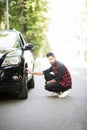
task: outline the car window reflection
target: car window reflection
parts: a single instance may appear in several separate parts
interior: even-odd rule
[[[17,36],[14,32],[12,33],[13,32],[9,33],[3,34],[5,33],[1,34],[0,35],[0,48],[19,48],[20,46],[19,42],[18,41]]]

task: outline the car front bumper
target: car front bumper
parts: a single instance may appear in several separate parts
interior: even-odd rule
[[[8,66],[10,67],[1,68],[0,71],[0,92],[9,91],[16,91],[20,90],[22,86],[23,76],[22,77],[23,74],[21,70],[22,70],[20,66],[16,66],[12,67],[14,66]]]

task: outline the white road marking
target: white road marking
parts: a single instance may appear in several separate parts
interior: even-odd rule
[[[73,71],[72,74],[77,75],[82,78],[82,79],[87,80],[87,77],[82,75],[78,72],[77,71]]]
[[[87,77],[83,76],[79,74],[79,78],[80,77],[85,80],[87,80]]]

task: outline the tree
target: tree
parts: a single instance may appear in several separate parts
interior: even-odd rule
[[[35,48],[36,52],[35,50],[35,55],[37,55],[42,47],[46,44],[43,43],[47,43],[48,45],[48,41],[46,40],[47,38],[46,39],[46,34],[48,23],[48,17],[47,19],[46,14],[48,10],[47,8],[49,7],[47,6],[48,4],[46,0],[45,1],[43,0],[34,0],[28,1],[26,0],[25,3],[26,7],[25,8],[25,14],[26,20],[27,30],[26,34],[28,41],[34,43]]]
[[[3,17],[5,14],[5,0],[0,0],[0,29],[2,29],[2,23],[5,24],[5,17]],[[3,21],[4,21],[4,22],[3,23]]]
[[[48,43],[49,45],[46,34],[47,30],[47,28],[49,20],[47,16],[48,10],[48,4],[47,0],[9,0],[9,17],[10,29],[14,29],[13,28],[17,29],[17,30],[22,32],[28,43],[29,42],[34,44],[34,54],[37,55],[39,54],[40,50],[40,49],[44,48],[44,46],[49,49],[50,49],[50,45],[49,47]],[[2,21],[5,25],[5,10],[6,0],[1,0],[0,3],[0,12],[3,12],[1,13],[0,14],[0,26]],[[43,51],[42,51],[43,53],[45,52]]]

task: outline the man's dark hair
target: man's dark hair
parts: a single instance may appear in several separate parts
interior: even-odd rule
[[[46,54],[46,57],[53,56],[51,57],[55,57],[55,56],[52,52],[50,52]]]

